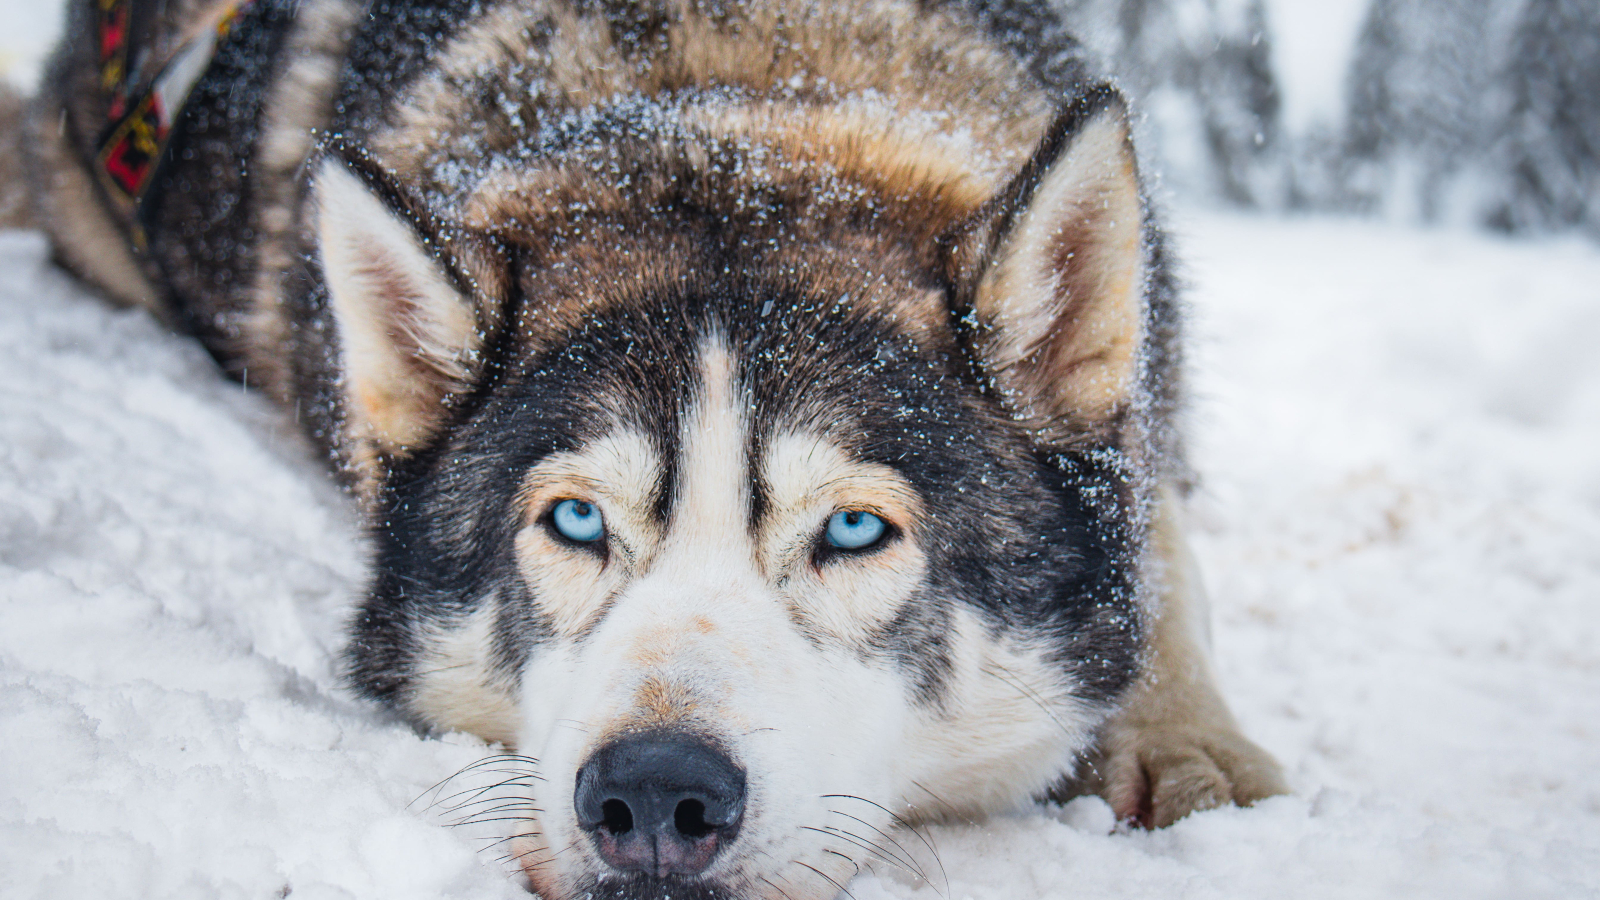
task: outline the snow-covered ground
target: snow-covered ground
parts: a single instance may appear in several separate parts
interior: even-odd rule
[[[1227,690],[1246,729],[1284,761],[1295,793],[1249,809],[1207,811],[1154,834],[1120,829],[1098,799],[929,834],[940,858],[918,850],[928,883],[883,871],[851,884],[854,899],[1557,897],[1600,896],[1600,352],[1600,248],[1576,242],[1518,242],[1356,223],[1201,215],[1181,217],[1194,300],[1195,459],[1206,478],[1192,523],[1215,600],[1215,639]],[[483,834],[444,827],[449,816],[412,800],[486,750],[471,738],[422,739],[344,694],[333,671],[341,621],[361,584],[361,556],[347,505],[275,410],[218,377],[197,346],[164,333],[141,314],[111,310],[49,266],[38,235],[0,234],[0,894],[8,898],[410,898],[523,896]]]

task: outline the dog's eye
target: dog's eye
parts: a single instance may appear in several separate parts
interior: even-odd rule
[[[845,510],[833,514],[828,521],[825,534],[827,542],[831,547],[847,550],[861,550],[869,548],[882,540],[887,530],[886,523],[875,514],[860,510]]]
[[[567,499],[556,504],[551,513],[551,523],[560,535],[572,541],[582,543],[591,543],[602,538],[605,532],[603,516],[598,508],[592,503],[574,499]]]

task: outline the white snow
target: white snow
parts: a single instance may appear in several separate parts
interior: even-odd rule
[[[1215,600],[1215,641],[1227,692],[1246,729],[1284,761],[1295,793],[1248,810],[1207,811],[1154,834],[1119,829],[1096,798],[981,824],[931,829],[939,860],[918,849],[927,884],[885,870],[852,883],[854,900],[995,898],[1600,897],[1600,353],[1600,248],[1576,242],[1525,242],[1334,221],[1296,221],[1201,214],[1179,220],[1195,290],[1195,458],[1205,477],[1193,528]],[[292,422],[217,375],[199,348],[132,312],[112,310],[49,266],[38,235],[0,234],[0,893],[9,898],[390,898],[522,896],[489,849],[411,800],[486,750],[472,738],[421,739],[339,688],[332,658],[363,570],[347,503],[292,434]]]

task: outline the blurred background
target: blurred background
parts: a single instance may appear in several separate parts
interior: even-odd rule
[[[1478,225],[1509,232],[1579,229],[1600,238],[1600,4],[1590,0],[1065,0],[1089,27],[1083,33],[1142,101],[1168,184],[1176,195],[1268,210],[1326,210],[1378,215],[1395,221]]]
[[[1600,238],[1600,3],[1595,0],[1059,0],[1078,32],[1138,100],[1145,115],[1143,140],[1168,193],[1176,199],[1267,211],[1329,211],[1378,216],[1397,222],[1480,226],[1512,233],[1578,230]],[[0,0],[0,72],[24,89],[33,82],[57,28],[60,0]]]

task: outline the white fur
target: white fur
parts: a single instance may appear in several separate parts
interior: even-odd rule
[[[513,723],[517,720],[517,696],[513,686],[502,684],[490,665],[488,649],[493,646],[494,621],[499,611],[498,598],[490,597],[484,599],[466,621],[449,628],[432,628],[418,644],[427,650],[418,662],[415,686],[406,703],[424,720],[446,729],[455,729],[479,735],[487,740],[513,745],[517,737]]]
[[[637,570],[649,562],[647,555],[660,540],[659,530],[651,516],[652,496],[661,461],[647,438],[636,431],[620,428],[574,452],[554,454],[538,463],[525,479],[520,500],[526,523],[515,539],[520,566],[538,608],[562,637],[575,640],[605,608],[606,599],[622,588]],[[612,548],[605,566],[591,554],[571,551],[551,537],[541,519],[550,508],[566,498],[590,502],[600,509]]]
[[[903,476],[886,466],[855,460],[821,434],[788,432],[776,437],[768,448],[763,468],[771,505],[767,528],[769,571],[783,570],[788,577],[779,592],[802,619],[823,633],[833,635],[852,646],[862,644],[873,631],[888,623],[900,606],[923,584],[927,559],[913,533],[923,513],[921,500]],[[836,511],[851,509],[870,511],[906,533],[906,537],[862,558],[841,557],[823,570],[806,564],[821,525]]]

